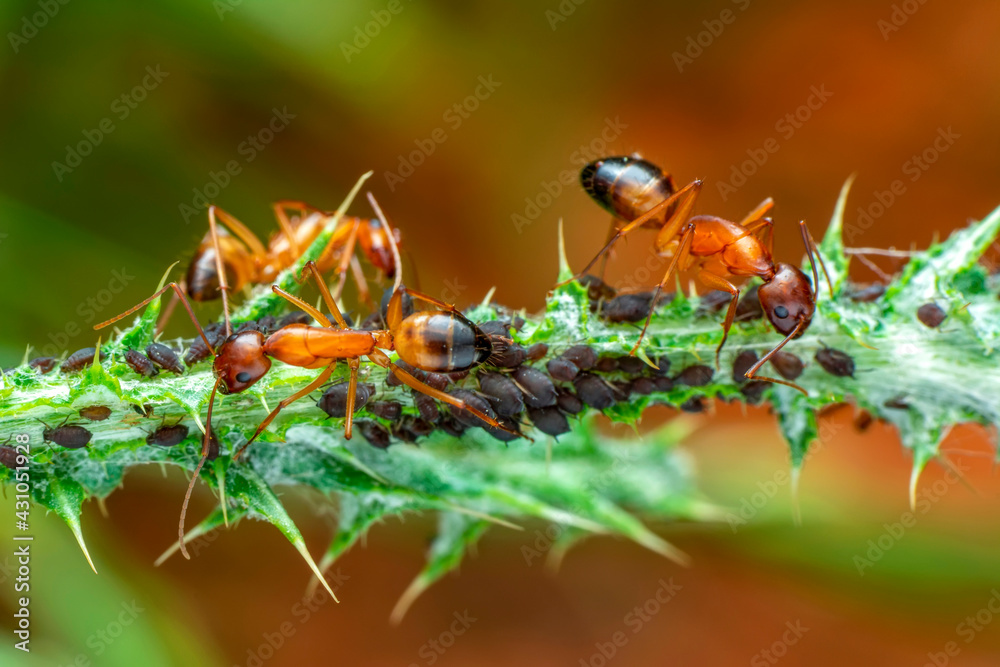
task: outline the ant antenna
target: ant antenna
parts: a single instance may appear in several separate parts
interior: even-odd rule
[[[400,288],[402,277],[402,268],[399,250],[395,240],[394,233],[381,209],[372,193],[369,190],[367,197],[378,218],[385,229],[391,249],[396,267],[395,277],[393,287],[393,293]]]
[[[208,411],[206,420],[207,426],[204,436],[202,455],[190,481],[183,503],[179,523],[179,547],[182,554],[186,559],[190,560],[190,556],[187,551],[185,545],[185,534],[184,527],[186,514],[191,495],[200,473],[207,459],[210,448],[210,443],[213,433],[211,423],[212,412],[214,404],[214,400],[218,387],[221,382],[221,377],[214,384],[210,397]]]

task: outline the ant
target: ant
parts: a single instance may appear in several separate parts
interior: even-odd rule
[[[182,287],[191,300],[202,302],[222,298],[224,310],[228,311],[228,296],[219,278],[221,271],[227,272],[230,291],[238,291],[249,285],[273,283],[280,272],[286,269],[301,257],[302,253],[331,223],[335,224],[330,240],[316,261],[323,274],[337,266],[338,283],[333,293],[337,299],[341,296],[349,267],[358,285],[360,300],[370,304],[370,292],[363,272],[353,250],[359,243],[362,251],[375,268],[389,279],[394,278],[400,264],[396,246],[401,240],[398,228],[390,232],[379,217],[368,219],[342,214],[364,180],[362,178],[338,211],[330,214],[298,200],[281,200],[272,205],[281,230],[273,235],[266,248],[255,234],[234,216],[214,204],[208,207],[209,230],[202,240],[189,265]],[[158,328],[163,330],[176,304],[176,295],[169,304]],[[389,232],[394,234],[393,245],[387,239]]]
[[[432,372],[455,372],[467,370],[487,362],[494,355],[493,340],[453,306],[401,285],[401,274],[397,272],[387,311],[387,330],[366,331],[353,329],[348,326],[316,263],[309,260],[303,269],[300,282],[312,276],[336,326],[321,311],[273,284],[272,291],[312,316],[322,326],[314,326],[298,323],[288,324],[266,337],[258,330],[247,330],[231,335],[227,316],[227,337],[216,350],[195,317],[189,302],[177,283],[172,282],[129,310],[94,327],[98,330],[130,315],[171,289],[178,296],[214,357],[213,370],[216,379],[210,395],[201,458],[186,492],[179,524],[180,550],[188,558],[184,543],[184,520],[191,493],[209,453],[212,414],[216,393],[233,394],[248,390],[268,372],[274,359],[299,367],[325,369],[308,385],[281,401],[260,424],[253,435],[232,457],[235,461],[285,407],[315,391],[330,378],[338,361],[345,360],[350,370],[344,431],[346,440],[351,438],[360,358],[364,357],[389,371],[401,382],[422,393],[472,414],[490,426],[521,436],[519,432],[503,424],[459,398],[426,384],[392,362],[386,351],[396,351],[401,359],[414,368]],[[437,305],[442,311],[425,311],[403,316],[403,294]],[[222,294],[228,289],[224,272],[219,272]],[[396,241],[391,231],[387,236],[392,245]],[[381,222],[388,229],[388,222],[382,217]]]
[[[708,215],[689,216],[703,181],[696,180],[679,190],[674,190],[672,178],[651,162],[633,157],[610,157],[588,164],[581,172],[581,182],[588,194],[601,206],[616,216],[615,229],[604,247],[578,275],[558,285],[565,284],[584,274],[622,238],[640,227],[659,229],[653,245],[658,255],[671,258],[664,277],[656,287],[641,334],[630,354],[635,356],[647,331],[658,296],[675,271],[697,267],[700,280],[710,288],[727,291],[731,297],[723,325],[724,335],[716,350],[716,366],[734,320],[740,291],[727,277],[757,276],[765,282],[757,289],[760,303],[775,329],[786,337],[747,371],[745,377],[788,385],[807,394],[801,387],[791,382],[756,375],[757,371],[789,341],[800,336],[810,324],[818,291],[817,256],[829,286],[829,277],[815,243],[804,222],[800,222],[802,237],[812,267],[813,283],[798,267],[773,261],[773,221],[766,216],[775,203],[768,197],[738,223]]]

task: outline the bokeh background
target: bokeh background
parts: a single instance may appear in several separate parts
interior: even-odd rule
[[[487,2],[179,0],[69,2],[4,0],[0,7],[5,44],[0,49],[0,365],[20,362],[26,345],[75,349],[94,343],[88,326],[145,298],[169,263],[187,258],[206,229],[199,195],[224,206],[264,237],[274,228],[269,202],[292,197],[333,209],[360,173],[372,169],[371,189],[403,232],[412,261],[407,276],[430,292],[467,305],[495,285],[500,302],[538,309],[556,274],[557,220],[565,220],[570,259],[582,264],[604,238],[607,220],[575,183],[554,185],[591,155],[639,152],[670,170],[678,181],[707,180],[697,209],[736,219],[767,195],[778,201],[776,254],[790,261],[802,255],[794,223],[805,218],[821,234],[843,179],[857,171],[848,223],[900,178],[906,187],[853,244],[920,248],[1000,204],[1000,5],[994,2],[624,2],[573,0]],[[571,553],[558,574],[522,560],[523,535],[492,531],[460,571],[426,593],[398,629],[387,622],[393,603],[419,568],[431,525],[421,520],[382,526],[341,562],[343,603],[300,613],[306,568],[273,528],[247,523],[218,537],[194,559],[152,568],[153,560],[171,540],[184,482],[177,472],[139,471],[101,508],[88,506],[83,526],[101,575],[92,574],[60,521],[39,518],[33,594],[36,650],[31,657],[2,653],[13,665],[604,665],[599,647],[624,628],[624,616],[670,578],[683,588],[606,664],[995,665],[1000,661],[1000,620],[983,611],[1000,586],[997,485],[984,431],[959,427],[946,442],[970,484],[947,484],[940,469],[929,469],[923,488],[940,490],[926,512],[861,576],[854,562],[905,513],[909,458],[888,428],[855,434],[847,410],[826,417],[827,435],[802,476],[802,527],[792,526],[788,485],[782,484],[747,525],[664,526],[663,534],[693,556],[693,567],[683,570],[630,544],[595,538]],[[787,468],[786,450],[767,411],[719,407],[688,442],[708,498],[737,508]],[[326,544],[332,520],[306,499],[289,498],[293,514],[314,550]],[[608,274],[617,282],[647,256],[649,236],[638,236],[619,253]],[[477,621],[442,654],[427,648],[466,609]],[[132,601],[143,611],[110,643],[99,637]],[[942,132],[954,138],[925,169],[912,167]],[[766,656],[788,625],[807,629],[795,643]],[[262,662],[260,649],[285,623],[294,631]],[[13,593],[7,555],[0,605],[10,610]],[[779,148],[762,165],[743,165],[768,143]],[[982,628],[968,640],[959,624],[979,612]],[[649,413],[646,427],[675,417],[666,409]],[[208,494],[196,498],[195,515],[209,510]],[[957,656],[939,655],[950,641],[961,649]],[[265,145],[261,130],[281,126]],[[238,175],[218,177],[235,160]]]

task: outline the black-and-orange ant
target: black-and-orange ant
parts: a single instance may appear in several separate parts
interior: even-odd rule
[[[337,299],[341,296],[349,267],[357,283],[360,300],[370,304],[370,292],[363,270],[355,255],[357,244],[372,266],[389,279],[394,278],[400,266],[397,247],[401,240],[398,228],[393,230],[392,244],[387,237],[390,232],[381,220],[382,216],[370,219],[343,215],[365,178],[362,178],[337,212],[329,213],[298,200],[281,200],[272,205],[281,230],[271,237],[266,247],[253,232],[234,216],[215,205],[208,206],[209,230],[203,238],[188,267],[182,287],[191,300],[202,302],[221,298],[228,313],[228,297],[219,279],[220,271],[225,271],[229,291],[238,291],[249,285],[265,285],[275,282],[279,273],[293,265],[324,230],[334,226],[328,243],[315,261],[322,273],[326,273],[336,267],[338,281],[333,293]],[[159,326],[162,331],[176,303],[176,295],[167,308]]]
[[[739,223],[708,215],[691,216],[693,205],[702,185],[699,179],[678,190],[674,190],[672,179],[653,163],[632,157],[609,157],[584,166],[580,179],[588,194],[620,221],[604,247],[577,276],[560,284],[564,284],[584,274],[622,238],[643,226],[659,229],[653,245],[658,255],[671,258],[664,277],[656,287],[642,332],[631,352],[635,356],[647,331],[658,296],[674,272],[697,266],[699,279],[709,287],[728,292],[731,296],[723,327],[723,338],[716,350],[716,365],[734,319],[741,291],[727,278],[758,276],[765,283],[758,288],[759,302],[775,329],[786,337],[747,371],[746,377],[788,385],[806,393],[800,386],[790,382],[756,375],[760,368],[789,341],[801,335],[809,325],[814,312],[818,286],[817,257],[829,282],[828,275],[804,222],[799,224],[813,274],[812,285],[801,270],[790,264],[773,262],[773,221],[765,216],[773,206],[773,199],[767,198]]]
[[[387,329],[370,331],[350,329],[347,324],[316,263],[306,262],[301,280],[313,277],[335,324],[322,312],[274,284],[272,291],[312,316],[322,326],[312,326],[299,323],[289,324],[266,336],[258,330],[247,330],[229,335],[216,350],[194,315],[190,304],[177,283],[171,283],[127,311],[94,327],[99,329],[127,317],[171,289],[178,296],[214,357],[213,370],[216,380],[210,393],[202,454],[185,496],[179,524],[180,549],[188,557],[184,544],[184,520],[191,493],[209,452],[209,434],[212,429],[212,414],[216,392],[234,394],[248,390],[268,372],[274,359],[303,368],[323,368],[322,372],[305,387],[282,400],[261,423],[252,436],[233,455],[235,461],[285,407],[316,390],[329,379],[338,361],[346,361],[350,369],[344,437],[351,438],[360,359],[364,357],[384,368],[401,382],[418,391],[473,415],[490,426],[518,436],[522,434],[454,396],[430,386],[392,362],[386,351],[396,351],[402,361],[419,370],[441,373],[467,370],[486,363],[494,353],[492,339],[452,306],[429,296],[402,286],[398,271],[387,311]],[[437,306],[441,311],[422,311],[403,317],[403,294]],[[227,288],[225,273],[220,273],[220,287],[224,294]],[[394,243],[394,236],[389,233],[390,243]],[[389,228],[383,216],[382,223]]]

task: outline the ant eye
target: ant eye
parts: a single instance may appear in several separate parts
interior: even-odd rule
[[[774,310],[774,314],[780,319],[788,318],[788,310],[783,306],[778,305]]]
[[[251,378],[251,374],[245,371],[236,374],[236,380],[239,382],[244,383],[248,382]]]

